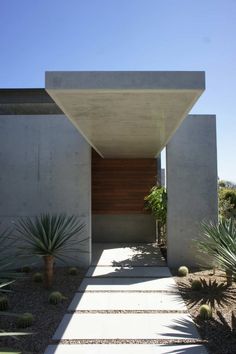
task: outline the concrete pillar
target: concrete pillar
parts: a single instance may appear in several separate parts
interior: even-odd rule
[[[83,248],[87,253],[76,253],[72,256],[76,259],[70,263],[88,267],[91,257],[91,150],[90,146],[64,115],[1,115],[0,122],[0,164],[1,168],[0,179],[0,189],[1,193],[0,204],[0,231],[8,226],[12,226],[12,222],[19,217],[39,215],[41,213],[64,213],[77,215],[85,225],[84,233],[77,238],[88,238]]]
[[[166,162],[167,170],[168,210],[167,232],[168,234],[168,265],[173,267],[181,265],[186,265],[195,266],[199,265],[195,246],[192,240],[197,240],[200,236],[199,226],[202,221],[217,219],[218,209],[217,186],[217,160],[216,137],[216,117],[213,115],[189,115],[178,129],[167,146],[167,160]]]

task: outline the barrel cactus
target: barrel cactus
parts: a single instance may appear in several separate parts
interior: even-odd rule
[[[17,318],[17,327],[22,328],[30,327],[33,323],[34,319],[33,315],[30,313],[25,313],[21,315]]]
[[[189,273],[189,271],[187,267],[186,266],[182,266],[178,268],[178,274],[180,277],[184,277],[188,275]]]
[[[71,269],[70,267],[68,271],[69,275],[77,275],[78,273],[78,269],[75,267],[71,267]]]
[[[197,291],[202,289],[202,284],[201,280],[197,279],[195,279],[194,281],[193,279],[191,286],[192,290]]]
[[[66,298],[62,295],[62,293],[58,291],[55,291],[53,292],[49,295],[49,303],[55,305],[56,305]]]
[[[8,310],[9,306],[9,302],[7,297],[5,296],[0,296],[0,311],[4,311]]]
[[[42,273],[38,272],[36,272],[33,276],[33,281],[39,283],[43,281],[43,277]]]
[[[212,318],[212,311],[211,307],[205,304],[206,305],[202,305],[199,310],[200,318],[204,320],[208,320],[208,319]]]
[[[22,267],[21,270],[23,273],[30,273],[31,271],[31,267],[27,265],[26,265]]]

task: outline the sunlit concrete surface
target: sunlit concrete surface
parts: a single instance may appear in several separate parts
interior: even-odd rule
[[[46,90],[60,108],[80,131],[91,145],[104,157],[135,158],[156,157],[169,140],[188,113],[205,88],[205,77],[204,72],[164,72],[158,71],[148,72],[81,72],[46,72]]]

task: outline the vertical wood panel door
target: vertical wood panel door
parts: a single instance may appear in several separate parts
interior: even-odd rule
[[[138,214],[147,213],[144,209],[144,198],[148,193],[151,187],[155,185],[157,180],[157,160],[152,158],[132,159],[102,159],[93,149],[92,156],[92,210],[94,214]]]

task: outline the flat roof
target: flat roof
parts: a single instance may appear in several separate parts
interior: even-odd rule
[[[102,156],[106,158],[129,158],[156,157],[167,143],[178,127],[187,115],[205,88],[205,73],[201,71],[182,71],[178,72],[160,71],[146,71],[86,72],[60,72],[46,72],[45,84],[47,92],[95,150]]]

